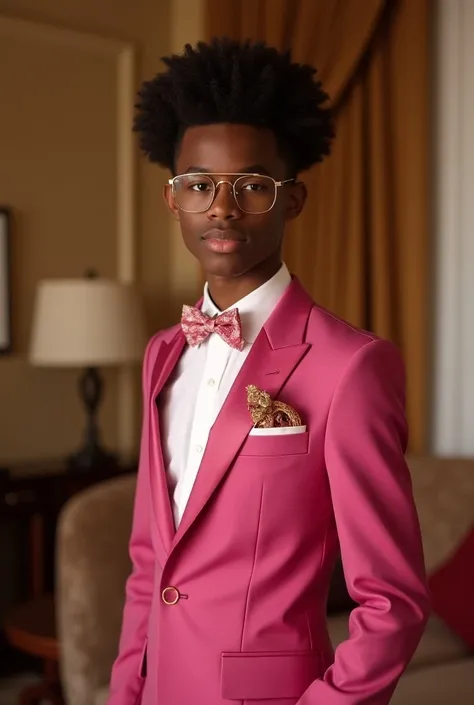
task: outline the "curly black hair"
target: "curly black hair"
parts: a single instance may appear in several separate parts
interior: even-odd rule
[[[319,81],[314,80],[316,71],[312,66],[292,62],[291,51],[280,52],[262,42],[237,41],[226,38],[214,38],[210,43],[198,42],[195,48],[187,44],[182,55],[172,55],[161,59],[169,69],[142,84],[133,128],[139,135],[141,149],[151,161],[159,164],[174,172],[175,157],[182,137],[188,127],[221,123],[245,124],[270,129],[275,133],[281,154],[294,176],[322,160],[330,151],[330,143],[333,136],[333,124],[329,108],[324,106],[328,98]]]

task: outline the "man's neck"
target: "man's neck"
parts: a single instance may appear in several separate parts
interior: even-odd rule
[[[273,262],[271,266],[268,265],[264,268],[250,272],[244,275],[231,278],[218,277],[210,275],[207,278],[209,293],[216,306],[222,311],[227,309],[261,286],[274,276],[279,270],[281,266],[281,261]]]

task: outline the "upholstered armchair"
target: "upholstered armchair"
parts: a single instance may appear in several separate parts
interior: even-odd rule
[[[74,497],[63,509],[58,530],[57,563],[57,607],[60,642],[60,668],[67,705],[103,705],[107,696],[111,667],[117,652],[124,597],[124,587],[131,568],[128,554],[136,476],[128,476],[100,484]],[[427,567],[430,572],[450,555],[474,519],[474,459],[411,457],[409,461],[412,476],[415,499],[420,517]],[[439,619],[433,615],[407,672],[402,678],[393,699],[393,704],[412,705],[445,705],[449,702],[465,705],[474,703],[474,655],[468,646]],[[329,597],[328,612],[328,628],[334,647],[348,636],[348,617],[351,601],[346,592],[341,566],[335,573]]]
[[[97,484],[72,498],[63,509],[58,523],[56,561],[57,623],[60,646],[60,669],[65,701],[69,705],[102,705],[106,698],[111,668],[117,651],[122,615],[125,583],[131,569],[128,553],[128,543],[131,527],[136,475],[127,475]]]

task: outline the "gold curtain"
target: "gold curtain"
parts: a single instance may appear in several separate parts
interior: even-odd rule
[[[317,302],[356,325],[394,341],[402,350],[407,368],[407,412],[410,429],[410,451],[420,452],[426,449],[429,364],[429,324],[428,295],[430,260],[428,233],[429,134],[428,127],[429,86],[429,0],[223,0],[206,0],[206,38],[225,35],[240,39],[262,39],[282,50],[291,46],[294,60],[315,64],[325,89],[329,94],[335,115],[336,136],[331,157],[304,175],[310,196],[302,216],[293,224],[286,239],[285,260]]]

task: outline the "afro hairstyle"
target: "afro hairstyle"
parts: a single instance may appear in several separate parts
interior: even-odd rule
[[[180,142],[186,130],[191,127],[221,123],[245,124],[272,130],[276,136],[279,152],[293,177],[329,155],[333,129],[331,113],[325,104],[329,98],[315,79],[316,69],[309,65],[292,62],[291,51],[280,52],[262,42],[238,41],[225,38],[215,38],[209,43],[199,42],[194,48],[187,43],[182,54],[161,58],[168,70],[144,82],[139,92],[133,129],[139,136],[140,148],[151,162],[158,163],[174,173],[176,157]]]

